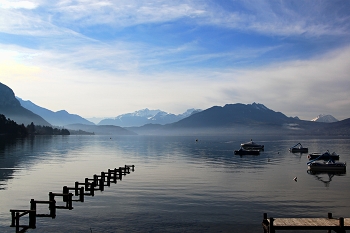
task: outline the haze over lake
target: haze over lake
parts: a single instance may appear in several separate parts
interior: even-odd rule
[[[237,135],[232,137],[120,136],[96,136],[46,136],[18,140],[0,147],[0,232],[15,232],[14,228],[9,227],[11,222],[10,209],[28,209],[30,199],[48,200],[48,192],[62,192],[62,186],[73,186],[75,181],[83,182],[85,178],[126,164],[135,166],[135,171],[125,176],[122,181],[105,188],[103,192],[97,191],[94,197],[85,197],[85,202],[73,202],[73,210],[57,210],[57,218],[37,218],[37,229],[27,231],[36,233],[49,232],[263,232],[261,224],[264,211],[271,217],[326,217],[328,212],[332,212],[335,217],[350,217],[350,180],[348,174],[308,174],[307,169],[307,154],[293,154],[287,150],[299,142],[311,152],[334,151],[340,155],[340,162],[350,161],[350,138],[322,138],[292,137],[252,136],[254,141],[265,145],[265,150],[258,156],[238,156],[233,154],[234,150],[239,149],[240,143],[249,141],[251,137]],[[47,207],[41,206],[40,211],[48,213]],[[297,183],[292,179],[298,177]]]

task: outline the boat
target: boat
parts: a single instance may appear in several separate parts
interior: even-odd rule
[[[330,160],[321,162],[316,160],[307,163],[308,167],[308,170],[313,171],[335,171],[339,172],[340,171],[345,172],[346,170],[346,163],[340,162],[335,162],[334,160]]]
[[[241,144],[241,148],[245,149],[246,150],[264,150],[264,145],[260,145],[255,143],[255,142],[252,141],[252,138],[250,142],[243,143]]]
[[[327,150],[326,152],[322,153],[312,153],[308,155],[309,160],[339,160],[339,158],[340,156],[334,152],[332,153],[331,153]]]
[[[234,153],[236,155],[258,155],[260,154],[260,150],[248,150],[241,148],[239,150],[235,150]]]
[[[304,147],[303,147],[301,143],[297,143],[297,144],[289,149],[290,152],[295,153],[306,153],[308,152],[308,148]]]

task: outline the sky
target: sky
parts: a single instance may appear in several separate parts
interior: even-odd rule
[[[202,109],[236,103],[250,104],[254,102],[263,104],[272,110],[305,120],[310,120],[320,114],[330,114],[339,120],[350,118],[350,1],[346,0],[276,0],[272,1],[258,0],[179,0],[175,1],[161,0],[42,0],[30,1],[0,0],[0,82],[10,87],[16,96],[53,111],[65,110],[86,118],[97,117],[112,117],[146,108],[157,109],[176,114],[180,114],[191,108]]]

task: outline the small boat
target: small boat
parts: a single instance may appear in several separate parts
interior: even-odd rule
[[[333,160],[329,160],[326,162],[312,161],[307,163],[308,167],[308,170],[313,171],[338,171],[336,172],[342,171],[342,172],[346,171],[346,163],[340,162],[336,162]]]
[[[260,150],[248,150],[241,148],[239,150],[235,150],[234,153],[236,155],[258,155],[260,154]]]
[[[289,149],[290,152],[295,153],[306,153],[308,152],[308,148],[304,147],[303,147],[301,143],[299,143]]]
[[[309,160],[339,160],[339,158],[340,156],[334,152],[332,153],[331,153],[327,150],[326,152],[322,153],[312,153],[308,155]]]
[[[252,141],[252,138],[250,142],[243,143],[241,144],[241,148],[245,149],[246,150],[264,150],[264,145],[260,145],[255,143],[255,142]]]

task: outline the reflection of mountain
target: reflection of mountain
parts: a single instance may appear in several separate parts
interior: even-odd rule
[[[94,125],[76,124],[72,124],[70,125],[66,125],[65,127],[69,130],[81,130],[99,135],[135,135],[137,134],[133,132],[126,129],[122,128],[118,126],[110,125]]]
[[[65,146],[69,140],[69,136],[37,136],[35,137],[30,137],[22,139],[15,139],[10,141],[0,138],[0,190],[6,188],[5,182],[13,177],[13,173],[17,170],[26,169],[37,164],[37,161],[45,159],[45,157],[52,156],[52,151],[60,151],[59,156],[64,157],[68,152],[70,148]]]
[[[12,155],[8,156],[7,155],[6,151],[11,151],[11,148],[14,148],[16,143],[16,139],[6,139],[2,137],[0,137],[0,190],[5,189],[3,183],[7,180],[11,178],[14,171],[14,168],[16,168],[16,160],[14,160]]]
[[[308,170],[307,173],[315,176],[316,180],[321,181],[327,187],[329,187],[331,181],[334,176],[342,176],[346,174],[346,171],[338,172],[326,172],[312,171]]]

